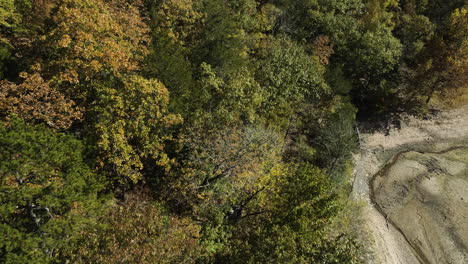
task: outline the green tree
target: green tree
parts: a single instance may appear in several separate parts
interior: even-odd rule
[[[258,69],[256,73],[256,79],[262,87],[264,100],[263,98],[259,114],[264,118],[270,120],[271,124],[285,127],[291,116],[301,110],[301,104],[308,103],[315,104],[321,100],[326,100],[331,91],[326,83],[323,75],[325,70],[323,66],[316,60],[306,53],[302,47],[293,41],[285,37],[280,37],[272,40],[264,57],[258,59]]]
[[[388,10],[396,4],[392,1],[371,1],[367,2],[360,0],[347,1],[343,0],[325,1],[279,1],[284,5],[286,10],[283,21],[279,27],[281,31],[291,36],[295,39],[307,43],[311,43],[324,36],[329,38],[334,51],[330,58],[330,68],[341,69],[353,88],[351,93],[353,100],[361,110],[374,111],[387,107],[388,101],[392,101],[396,98],[398,85],[395,80],[402,47],[398,39],[392,35],[393,26],[391,14]]]
[[[452,10],[448,9],[449,6],[456,6],[455,1],[450,5],[445,5],[444,12],[433,12],[430,10],[432,3],[422,13],[428,16],[417,14],[418,7],[409,8],[408,6],[404,11],[408,13],[402,16],[402,24],[399,28],[398,34],[405,45],[406,54],[404,60],[405,64],[400,65],[400,75],[402,79],[402,92],[405,97],[405,101],[408,106],[421,106],[425,109],[424,103],[428,104],[435,94],[441,95],[445,98],[452,98],[456,96],[459,89],[463,89],[467,79],[467,55],[466,41],[468,34],[466,28],[466,7]],[[409,18],[411,23],[406,23]]]
[[[345,183],[351,175],[346,172],[347,167],[351,161],[351,153],[357,149],[357,140],[355,129],[354,131],[356,108],[349,103],[343,103],[335,113],[331,114],[327,121],[323,123],[321,129],[318,130],[318,134],[312,145],[317,149],[318,162],[326,169],[328,175],[330,175],[335,185],[340,186]]]
[[[194,60],[197,66],[203,62],[205,62],[216,68],[220,67],[227,72],[240,68],[248,63],[248,56],[249,48],[247,41],[248,37],[247,32],[252,28],[256,10],[256,6],[255,1],[249,0],[233,1],[211,0],[202,0],[200,8],[206,13],[204,23],[198,37],[200,39],[199,44],[194,50]]]
[[[189,111],[184,115],[188,125],[209,129],[217,127],[221,129],[226,125],[238,123],[254,123],[257,119],[257,110],[264,99],[261,88],[254,78],[253,73],[246,67],[240,68],[226,76],[226,73],[219,69],[215,70],[210,64],[202,63],[199,70],[199,79],[194,83],[189,95],[190,100],[187,101]]]
[[[252,32],[255,25],[256,3],[250,0],[240,1],[177,1],[167,0],[151,2],[150,6],[152,11],[153,51],[148,60],[148,75],[153,76],[163,81],[171,92],[171,98],[170,109],[182,115],[188,126],[204,126],[208,127],[221,126],[234,122],[243,122],[252,123],[256,116],[255,111],[258,106],[262,97],[259,93],[260,88],[254,79],[251,68],[249,57],[253,44]]]
[[[310,41],[320,35],[329,35],[338,46],[345,45],[347,41],[350,37],[354,37],[357,26],[357,19],[364,14],[365,6],[363,0],[330,0],[332,1],[316,0],[311,1],[307,0],[292,1],[290,0],[282,0],[278,1],[285,11],[280,26],[280,30],[292,35],[297,39]]]
[[[6,1],[2,1],[0,4],[0,78],[3,78],[4,68],[4,64],[7,59],[11,56],[10,49],[11,51],[11,44],[6,35],[6,31],[10,31],[14,24],[18,22],[19,17],[15,9],[14,0],[10,0]]]
[[[189,205],[199,216],[208,216],[213,211],[221,211],[223,215],[234,203],[255,190],[255,183],[259,181],[278,159],[280,141],[275,132],[259,127],[244,127],[240,128],[227,128],[223,130],[204,131],[190,131],[182,138],[184,145],[183,156],[172,180],[171,186],[175,190],[169,190],[169,197],[178,204]]]
[[[147,59],[147,65],[144,70],[148,75],[159,79],[167,86],[171,93],[170,109],[180,113],[187,113],[190,102],[190,89],[192,89],[194,82],[194,74],[193,63],[190,59],[192,56],[192,50],[199,40],[198,35],[204,21],[205,13],[197,9],[197,1],[187,0],[165,0],[149,2],[150,15],[151,19],[150,24],[151,32],[153,41],[150,47],[150,53]]]
[[[2,237],[0,244],[0,262],[5,263],[53,263],[65,251],[71,248],[80,236],[80,231],[86,226],[92,223],[99,207],[99,199],[96,193],[102,189],[101,180],[84,161],[85,146],[81,142],[71,136],[52,132],[43,126],[31,126],[17,118],[13,118],[9,126],[1,125],[0,130],[0,230]]]
[[[402,52],[402,46],[398,39],[393,36],[390,28],[386,26],[378,26],[375,30],[364,32],[360,38],[353,42],[352,46],[348,47],[349,55],[344,62],[346,75],[351,79],[354,89],[352,93],[354,101],[363,110],[371,111],[387,110],[393,106],[394,101],[398,95],[397,92],[398,83],[395,81],[399,62]]]
[[[210,255],[224,251],[233,231],[228,224],[234,223],[247,214],[251,213],[248,209],[252,200],[258,196],[264,189],[263,183],[270,170],[279,160],[280,140],[276,133],[260,127],[242,127],[208,131],[203,130],[188,132],[184,137],[184,148],[180,153],[178,166],[174,168],[168,180],[169,188],[163,191],[165,199],[173,209],[180,213],[190,214],[199,221],[202,228],[200,242],[210,254],[206,257],[206,262],[212,262]]]
[[[0,3],[0,79],[15,77],[16,76],[11,76],[11,73],[18,73],[24,70],[23,65],[20,61],[29,48],[29,43],[23,39],[27,36],[35,35],[35,31],[37,30],[36,23],[32,22],[36,16],[32,9],[32,3],[27,0],[2,0]],[[15,65],[15,67],[7,67],[10,65]]]
[[[308,164],[297,164],[289,167],[277,166],[270,175],[268,188],[259,195],[249,206],[255,213],[245,215],[239,222],[230,241],[230,248],[219,255],[216,263],[359,263],[359,249],[356,243],[344,236],[337,238],[327,237],[327,228],[339,211],[341,206],[337,197],[332,190],[332,185],[325,175],[317,168]]]

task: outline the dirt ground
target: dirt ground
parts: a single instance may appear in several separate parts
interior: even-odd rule
[[[355,165],[353,191],[354,200],[363,201],[360,223],[365,223],[358,227],[361,238],[369,252],[367,263],[468,263],[468,149],[461,148],[448,151],[455,146],[468,146],[468,106],[454,110],[443,112],[428,120],[420,120],[404,116],[400,129],[391,129],[389,133],[361,134],[361,152],[354,155]]]

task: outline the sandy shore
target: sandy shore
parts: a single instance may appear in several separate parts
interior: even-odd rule
[[[456,174],[448,172],[448,168],[463,167],[464,160],[463,153],[432,157],[428,154],[421,154],[417,157],[411,157],[411,153],[426,152],[434,152],[446,150],[454,146],[468,146],[468,106],[454,110],[440,113],[429,120],[420,120],[410,117],[403,117],[400,129],[391,129],[387,135],[383,133],[362,134],[361,152],[354,155],[355,164],[353,192],[353,198],[364,203],[361,215],[364,225],[360,227],[363,242],[372,253],[368,258],[368,263],[409,263],[467,263],[464,246],[468,238],[463,226],[456,223],[467,223],[461,219],[468,216],[468,207],[464,207],[468,201],[463,198],[468,188],[462,188],[456,196],[453,186],[463,186],[468,183],[467,170],[461,169]],[[398,153],[410,153],[394,164],[385,175],[377,175],[371,191],[369,181],[394,159]],[[429,194],[436,189],[441,189],[442,195],[438,196]],[[444,208],[452,208],[451,212],[460,213],[447,213],[440,209],[442,203]],[[435,167],[434,159],[447,160]]]

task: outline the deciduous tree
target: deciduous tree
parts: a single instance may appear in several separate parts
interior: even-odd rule
[[[148,52],[147,47],[149,40],[148,29],[139,10],[139,1],[130,3],[124,0],[105,1],[101,0],[86,0],[82,1],[70,0],[63,0],[55,3],[50,14],[50,22],[46,28],[44,33],[35,40],[37,59],[31,66],[33,71],[38,71],[46,80],[50,80],[51,85],[72,98],[81,106],[85,107],[94,100],[92,88],[89,84],[93,80],[105,80],[111,76],[119,77],[125,74],[140,68],[140,62]]]
[[[142,179],[143,162],[148,160],[154,166],[158,165],[168,169],[170,165],[170,161],[164,150],[165,143],[172,140],[172,127],[182,121],[180,116],[169,113],[167,107],[169,100],[169,93],[165,86],[156,79],[147,79],[136,75],[132,75],[124,78],[122,83],[118,82],[110,83],[95,83],[96,95],[96,103],[90,111],[94,117],[91,122],[92,128],[88,132],[96,141],[99,163],[101,167],[110,172],[121,184],[136,183]]]
[[[49,126],[56,129],[64,129],[69,128],[73,121],[78,120],[83,116],[80,108],[75,106],[75,103],[71,100],[67,99],[64,95],[50,87],[50,85],[38,74],[29,75],[23,72],[22,77],[26,79],[19,85],[5,80],[0,82],[0,110],[2,114],[1,118],[7,121],[12,113],[26,120],[33,122],[44,122]]]
[[[153,201],[147,190],[139,190],[129,193],[126,201],[114,206],[104,215],[100,219],[100,224],[83,231],[84,235],[79,244],[69,252],[70,258],[73,263],[106,263],[110,264],[119,263],[162,263],[196,263],[197,259],[206,254],[205,249],[201,247],[198,239],[201,231],[199,224],[189,218],[169,214],[161,205]]]
[[[227,261],[235,263],[359,263],[358,247],[352,240],[344,236],[337,238],[327,237],[327,226],[333,221],[340,209],[339,201],[332,190],[332,186],[325,175],[317,168],[308,164],[297,164],[290,167],[278,164],[270,175],[269,183],[265,191],[261,192],[251,204],[249,209],[256,209],[255,214],[248,215],[239,222],[230,241],[228,249],[218,255],[217,263],[222,263]]]

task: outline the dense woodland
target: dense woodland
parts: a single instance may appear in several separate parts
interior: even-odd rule
[[[357,148],[356,117],[369,118],[404,112],[415,114],[425,113],[434,98],[450,99],[466,88],[468,64],[468,3],[463,0],[0,0],[0,263],[361,263],[364,250],[345,223],[352,168],[351,153]]]

